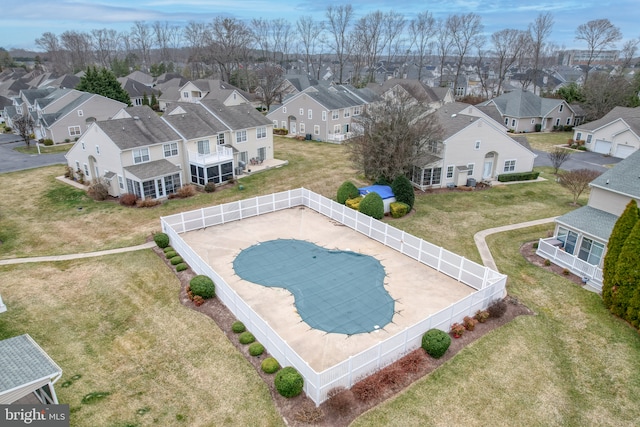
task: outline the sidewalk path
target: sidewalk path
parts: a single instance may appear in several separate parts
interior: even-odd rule
[[[498,271],[497,267],[486,242],[486,237],[491,234],[539,225],[553,222],[558,217],[550,217],[552,218],[547,218],[509,225],[488,229],[477,232],[474,236],[474,240],[479,252],[484,265],[496,271]]]
[[[85,253],[50,256],[23,258],[19,258],[0,260],[0,265],[6,265],[37,262],[51,262],[85,258],[95,257],[119,253],[128,252],[152,248],[157,245],[152,241],[140,245],[101,251]]]

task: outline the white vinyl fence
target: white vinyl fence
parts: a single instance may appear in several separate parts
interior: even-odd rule
[[[558,247],[549,243],[544,239],[540,239],[538,243],[537,255],[549,260],[555,264],[566,268],[573,273],[582,277],[584,282],[601,292],[603,279],[602,274],[602,269],[595,265],[587,263],[576,256],[566,252]]]
[[[169,235],[171,244],[196,273],[211,277],[216,285],[216,295],[229,309],[256,337],[282,366],[292,366],[299,371],[305,380],[304,391],[318,405],[326,399],[328,390],[340,386],[350,388],[355,382],[392,363],[420,346],[422,335],[432,327],[448,332],[451,323],[460,322],[466,315],[473,316],[477,310],[486,308],[492,301],[505,296],[506,276],[425,241],[308,190],[302,188],[195,210],[161,218],[162,230]],[[321,372],[316,372],[247,304],[236,293],[223,278],[183,241],[180,234],[186,232],[303,205],[310,208],[473,288],[475,292],[434,314],[377,344]]]

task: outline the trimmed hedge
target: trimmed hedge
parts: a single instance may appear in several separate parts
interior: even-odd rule
[[[236,321],[231,325],[232,332],[237,333],[241,333],[246,331],[246,328],[242,321]]]
[[[255,337],[251,332],[247,331],[245,331],[239,335],[239,342],[244,345],[249,344],[255,342]]]
[[[201,275],[197,275],[191,279],[190,284],[190,288],[193,294],[194,295],[198,295],[206,299],[211,298],[215,296],[215,285],[212,279],[207,276]]]
[[[249,354],[252,356],[259,356],[264,353],[265,349],[263,345],[257,342],[253,342],[249,347]]]
[[[276,359],[272,357],[267,357],[269,358],[264,359],[261,364],[261,369],[266,373],[271,374],[277,372],[280,368],[280,366]]]
[[[163,251],[165,254],[170,251],[174,251],[174,248],[170,246],[168,246],[164,248]]]
[[[188,269],[188,265],[185,263],[184,262],[177,264],[175,267],[177,272],[183,271]]]
[[[501,174],[497,177],[499,182],[524,181],[531,180],[535,180],[539,177],[539,172],[526,172],[524,173],[519,173]]]
[[[410,211],[415,202],[415,195],[413,186],[408,178],[403,175],[401,175],[395,178],[391,186],[395,198],[397,202],[401,202],[407,204]]]
[[[165,252],[165,257],[168,259],[170,259],[178,255],[178,253],[176,251],[172,250],[171,251]]]
[[[355,210],[359,210],[359,206],[361,202],[364,198],[363,196],[357,196],[357,197],[349,199],[345,202],[345,205],[350,208]]]
[[[298,395],[302,392],[304,384],[304,380],[300,373],[294,367],[285,367],[278,372],[274,380],[275,387],[279,394],[285,397],[294,397]]]
[[[431,356],[437,359],[441,357],[445,354],[451,343],[451,337],[445,332],[438,329],[431,329],[425,333],[422,338],[422,343],[421,347]]]
[[[170,263],[175,266],[181,263],[183,263],[183,261],[182,257],[178,256],[175,256],[170,259]]]
[[[164,249],[165,248],[170,245],[170,240],[168,235],[164,233],[158,233],[154,235],[153,239],[157,246]]]
[[[369,192],[359,204],[359,211],[363,214],[370,216],[376,219],[382,219],[384,216],[384,203],[381,197],[378,193],[374,192]]]
[[[390,205],[390,213],[393,218],[400,218],[404,216],[410,211],[410,207],[408,204],[401,202],[392,202]]]
[[[350,181],[345,181],[339,188],[337,192],[337,202],[341,204],[345,204],[347,200],[355,198],[359,196],[359,191],[355,185]]]

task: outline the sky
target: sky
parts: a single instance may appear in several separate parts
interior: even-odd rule
[[[437,18],[445,18],[449,15],[473,12],[481,16],[486,36],[505,28],[526,29],[540,12],[552,12],[555,22],[550,40],[559,46],[569,49],[585,49],[585,43],[574,41],[576,26],[595,19],[606,18],[621,29],[624,37],[618,47],[626,40],[640,37],[640,29],[637,24],[640,17],[640,8],[637,0],[385,0],[355,0],[351,1],[325,0],[302,1],[296,0],[104,0],[97,1],[80,0],[18,0],[13,2],[0,13],[0,47],[36,50],[35,40],[47,31],[58,35],[68,30],[89,32],[93,29],[109,28],[119,31],[129,31],[136,20],[151,24],[156,21],[165,22],[183,27],[190,21],[210,22],[215,16],[228,16],[249,22],[254,18],[276,19],[283,18],[294,24],[298,17],[305,15],[324,21],[327,5],[352,4],[356,18],[376,10],[387,11],[391,10],[403,14],[408,21],[418,13],[428,10]]]

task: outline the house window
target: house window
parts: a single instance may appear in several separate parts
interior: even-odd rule
[[[559,108],[559,112],[562,112],[563,110],[564,105],[562,104],[560,104]]]
[[[465,92],[465,88],[463,87],[457,87],[456,90],[456,96],[464,96]]]
[[[344,118],[346,118],[350,117],[350,109],[348,108],[346,108],[343,110]]]
[[[506,117],[504,121],[505,125],[508,125],[509,121],[508,117],[507,119]]]
[[[184,93],[183,91],[183,98],[188,98],[189,96],[189,92],[185,91]]]
[[[578,255],[578,258],[583,260],[593,265],[599,265],[603,255],[604,251],[604,245],[601,243],[587,238],[583,238]]]
[[[300,123],[299,133],[304,134],[305,132],[305,125],[304,123]]]
[[[178,144],[174,142],[174,143],[163,144],[164,158],[168,157],[177,156],[178,154]]]
[[[337,110],[333,111],[332,112],[332,120],[337,120],[339,117],[339,111]]]
[[[86,147],[84,142],[85,141],[81,142],[81,147],[84,152],[86,149]]]
[[[560,120],[560,118],[556,118],[555,125],[555,126],[559,126]]]
[[[273,120],[274,129],[275,128],[279,127],[278,126],[278,120]]]
[[[421,169],[415,167],[413,178],[414,182],[420,185],[424,186],[428,186],[437,185],[441,183],[441,176],[442,168],[434,168],[422,169],[422,174],[418,173]]]
[[[304,108],[300,108],[299,111],[299,115],[302,116],[304,115]]]
[[[320,133],[320,126],[318,125],[314,125],[314,135],[319,135]]]
[[[142,105],[142,101],[144,101],[140,98],[136,98],[134,101],[134,103],[136,106],[140,106]]]
[[[571,123],[571,117],[567,117],[567,125],[570,125]]]
[[[119,188],[122,190],[124,190],[124,181],[122,176],[120,175],[118,175],[118,180]]]
[[[326,121],[327,119],[327,113],[326,111],[322,111],[322,121]]]
[[[562,227],[559,227],[558,232],[557,239],[563,243],[563,248],[566,252],[570,254],[574,254],[576,244],[578,235],[574,232]]]
[[[219,133],[217,136],[217,144],[220,145],[224,145],[225,143],[225,134],[223,133]]]
[[[172,194],[176,192],[181,186],[180,174],[176,174],[170,175],[164,177],[164,181],[165,191],[168,194]]]
[[[504,164],[504,172],[514,172],[515,170],[516,160],[506,160]]]
[[[234,91],[233,95],[233,99],[236,100],[237,99],[237,95]]]
[[[287,109],[284,105],[282,108],[282,112],[285,113],[287,113]]]
[[[468,176],[472,176],[474,171],[474,163],[469,163],[471,164],[467,164],[468,172]]]
[[[261,139],[266,138],[266,127],[258,127],[256,130],[256,135],[257,139]]]
[[[592,135],[590,134],[588,135],[587,136],[586,143],[591,143],[592,139]]]
[[[360,115],[361,113],[361,106],[355,106],[353,109],[353,115],[356,116]]]
[[[83,115],[83,110],[77,110],[77,113],[79,117],[82,117]]]
[[[308,109],[307,112],[307,117],[310,121],[313,117],[313,111],[312,109]]]
[[[248,141],[247,140],[247,135],[246,130],[242,130],[240,131],[236,131],[236,143],[240,143]]]
[[[85,178],[89,178],[90,177],[88,165],[86,163],[82,166],[84,166],[84,172]]]
[[[454,172],[454,166],[452,165],[448,165],[446,171],[446,178],[449,179],[453,178]]]
[[[239,161],[243,163],[245,166],[248,162],[248,152],[246,151],[239,153]]]
[[[531,120],[531,124],[535,124],[535,120],[533,117]]]
[[[79,171],[80,170],[80,166],[79,161],[76,161],[75,164],[76,167],[76,171]]]
[[[149,152],[149,148],[139,148],[141,149],[133,150],[133,156],[135,165],[136,164],[140,163],[147,162],[150,160]]]
[[[576,134],[576,138],[577,142],[579,140],[581,140],[582,136],[581,132],[577,132]]]
[[[341,125],[337,124],[338,125],[334,125],[334,134],[340,134],[341,132]]]
[[[512,119],[511,126],[514,127],[516,126],[516,119]]]
[[[96,154],[99,155],[100,155],[100,148],[97,144],[96,146]]]
[[[79,126],[69,126],[68,128],[70,137],[71,136],[77,136],[81,135],[81,127]]]
[[[479,150],[481,142],[482,141],[478,140],[476,141],[475,142],[474,149],[477,150]]]
[[[206,154],[210,154],[210,150],[209,141],[207,140],[200,140],[202,141],[197,141],[197,145],[198,153],[206,155]]]

